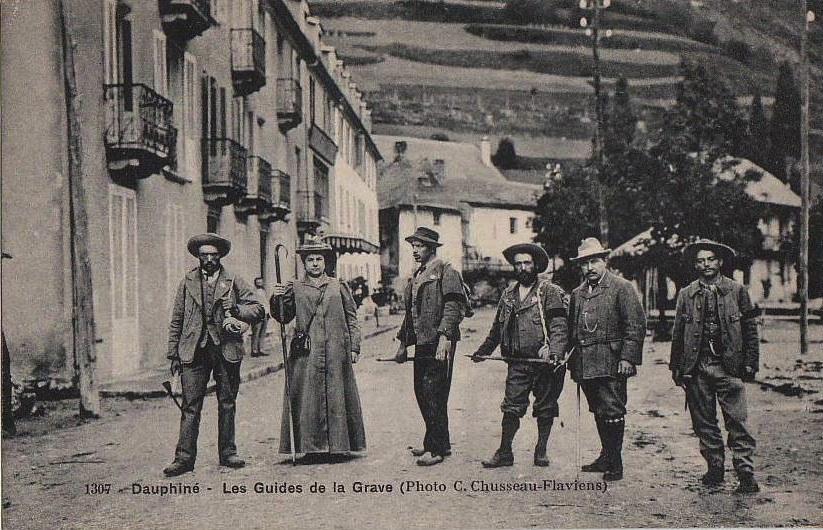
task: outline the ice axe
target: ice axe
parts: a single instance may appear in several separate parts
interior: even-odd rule
[[[282,295],[278,299],[278,312],[280,316],[280,331],[284,368],[286,396],[286,402],[288,409],[288,413],[290,445],[292,464],[296,466],[296,457],[294,427],[294,421],[292,409],[288,360],[288,354],[286,342],[285,319],[285,310]],[[288,251],[282,243],[278,243],[275,248],[275,265],[276,279],[278,284],[282,283],[282,279],[280,263],[280,250],[283,249],[288,257]]]
[[[180,411],[183,412],[183,408],[177,398],[174,394],[172,390],[172,383],[168,380],[162,381],[162,385],[166,392],[173,401]]]

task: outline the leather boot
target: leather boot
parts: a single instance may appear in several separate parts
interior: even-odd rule
[[[584,465],[580,468],[584,472],[605,472],[608,468],[608,462],[605,448],[606,446],[606,440],[604,428],[604,419],[598,416],[594,416],[601,445],[601,451],[596,460],[589,464]]]
[[[534,465],[540,467],[547,467],[550,463],[546,453],[547,449],[548,441],[553,423],[553,418],[538,418],[537,422],[538,430],[538,437],[534,455]]]
[[[738,472],[739,484],[735,491],[743,494],[756,493],[760,491],[760,488],[754,477],[752,472]]]
[[[703,485],[710,486],[715,486],[720,484],[724,482],[724,470],[723,466],[712,465],[710,464],[706,473],[701,477],[701,481]]]
[[[608,461],[608,470],[604,473],[603,478],[606,481],[615,481],[623,479],[622,450],[625,422],[624,418],[621,418],[617,421],[604,422],[607,443],[606,450]]]
[[[482,461],[481,464],[486,468],[493,468],[513,465],[512,443],[515,435],[519,427],[520,420],[516,415],[504,413],[503,418],[501,423],[502,427],[501,440],[500,446],[490,459]]]

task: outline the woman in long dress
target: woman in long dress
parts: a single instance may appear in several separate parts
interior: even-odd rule
[[[337,455],[366,450],[365,434],[358,391],[352,366],[359,358],[361,337],[356,315],[356,306],[348,287],[326,273],[333,268],[335,255],[329,244],[310,242],[297,249],[306,270],[304,279],[274,286],[270,303],[272,316],[284,325],[296,317],[295,333],[304,332],[310,336],[310,351],[306,354],[289,352],[288,371],[289,390],[284,391],[284,405],[281,426],[280,453],[291,453],[289,415],[293,416],[295,453],[305,453],[304,461],[318,460],[319,455]]]

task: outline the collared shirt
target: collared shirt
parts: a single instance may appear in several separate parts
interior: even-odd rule
[[[201,269],[202,278],[205,279],[208,285],[213,286],[217,280],[221,272],[222,268],[221,268],[216,271],[213,274],[209,275],[205,270]]]
[[[534,283],[530,286],[525,286],[519,283],[518,284],[518,289],[519,299],[522,303],[526,299],[533,289],[534,287]]]

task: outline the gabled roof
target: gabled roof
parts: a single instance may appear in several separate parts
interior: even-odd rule
[[[789,186],[761,167],[747,159],[743,158],[724,157],[716,163],[725,167],[717,174],[722,179],[731,179],[736,175],[742,177],[751,171],[761,174],[760,179],[751,181],[746,185],[746,193],[758,202],[799,208],[801,204],[801,198],[791,190]]]
[[[523,209],[533,209],[542,190],[540,186],[509,181],[495,168],[483,164],[478,146],[466,143],[448,142],[407,137],[375,135],[374,140],[386,159],[386,163],[382,165],[377,187],[380,209],[412,204],[445,209],[459,209],[460,203],[498,207],[511,207]],[[444,160],[445,174],[441,182],[426,186],[420,185],[420,180],[429,181],[425,176],[435,160]],[[395,160],[395,142],[405,141],[407,149],[400,160]]]

